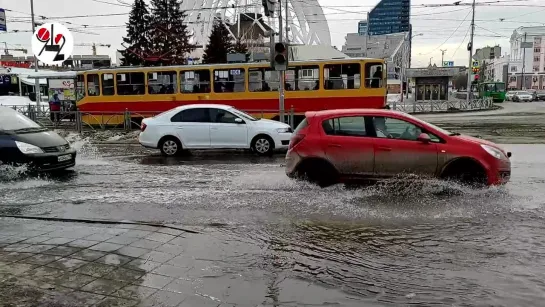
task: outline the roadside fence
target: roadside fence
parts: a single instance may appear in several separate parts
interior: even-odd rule
[[[127,110],[123,112],[93,111],[91,112],[77,111],[63,111],[51,112],[48,105],[27,105],[23,106],[20,105],[16,106],[6,106],[16,110],[33,120],[48,128],[69,130],[79,132],[91,130],[121,130],[128,131],[134,129],[140,129],[142,118],[152,117],[164,111],[154,111],[136,112]],[[442,101],[405,102],[396,104],[396,110],[412,114],[484,110],[494,108],[493,100],[489,97],[481,99],[474,99],[468,102],[464,100]],[[242,111],[252,114],[255,118],[265,118],[270,117],[270,114],[278,114],[278,110],[272,110],[255,109]],[[295,109],[292,107],[285,112],[285,122],[295,129],[296,121]]]

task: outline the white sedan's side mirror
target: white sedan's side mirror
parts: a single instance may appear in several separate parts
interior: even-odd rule
[[[245,122],[240,118],[236,118],[235,121],[235,123],[242,124]]]

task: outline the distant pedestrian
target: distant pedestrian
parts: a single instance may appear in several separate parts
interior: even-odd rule
[[[61,102],[59,98],[58,99],[58,94],[55,93],[49,102],[50,114],[50,118],[52,122],[57,122],[59,119],[59,113],[61,110]]]

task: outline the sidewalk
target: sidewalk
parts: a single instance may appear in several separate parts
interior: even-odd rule
[[[315,305],[360,306],[364,303],[361,298],[352,296],[334,289],[321,287],[302,280],[290,277],[291,268],[277,269],[271,250],[266,251],[256,244],[247,243],[224,234],[189,233],[171,228],[119,224],[114,225],[56,222],[22,219],[0,218],[0,306],[75,306],[79,307],[90,306],[171,306],[175,307],[285,306]]]

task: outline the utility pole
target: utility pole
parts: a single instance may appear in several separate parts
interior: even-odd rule
[[[524,41],[521,45],[523,49],[523,58],[522,71],[521,78],[522,76],[521,85],[521,89],[524,90],[526,89],[526,85],[525,78],[524,73],[525,75],[525,65],[526,47],[526,42],[527,34],[525,31],[524,36]]]
[[[444,66],[444,55],[447,50],[445,49],[440,49],[441,53],[441,66]]]
[[[288,0],[286,0],[285,7],[285,17],[286,21],[285,30],[285,40],[286,44],[289,44],[289,29],[290,29],[289,25],[289,21],[288,17],[289,15]],[[289,56],[289,51],[288,54]]]
[[[285,103],[285,93],[284,86],[285,80],[286,74],[285,76],[285,71],[281,71],[279,75],[280,82],[279,87],[279,118],[280,122],[284,123]],[[282,0],[278,1],[278,7],[279,31],[278,35],[279,39],[279,42],[283,42],[283,31],[282,8]],[[287,9],[287,0],[286,1],[286,11]],[[271,54],[275,51],[271,50]],[[287,45],[286,48],[290,48]],[[287,19],[286,22],[287,24]],[[286,36],[287,38],[287,33]],[[289,54],[289,49],[288,52]]]
[[[468,43],[469,59],[468,71],[467,88],[466,102],[469,104],[470,100],[470,95],[472,94],[471,87],[471,79],[472,63],[473,43],[474,39],[475,21],[475,0],[473,0],[472,5],[472,12],[471,29],[470,42]]]
[[[429,62],[430,67],[432,65],[432,61],[433,57],[430,57]]]
[[[39,114],[40,110],[41,96],[40,85],[40,81],[36,73],[35,84],[35,92],[37,108],[37,111]],[[33,34],[35,31],[35,26],[36,28],[34,13],[34,5],[33,0],[30,0],[31,12],[32,32]],[[36,55],[34,55],[34,60],[35,72],[38,72],[38,60]]]

